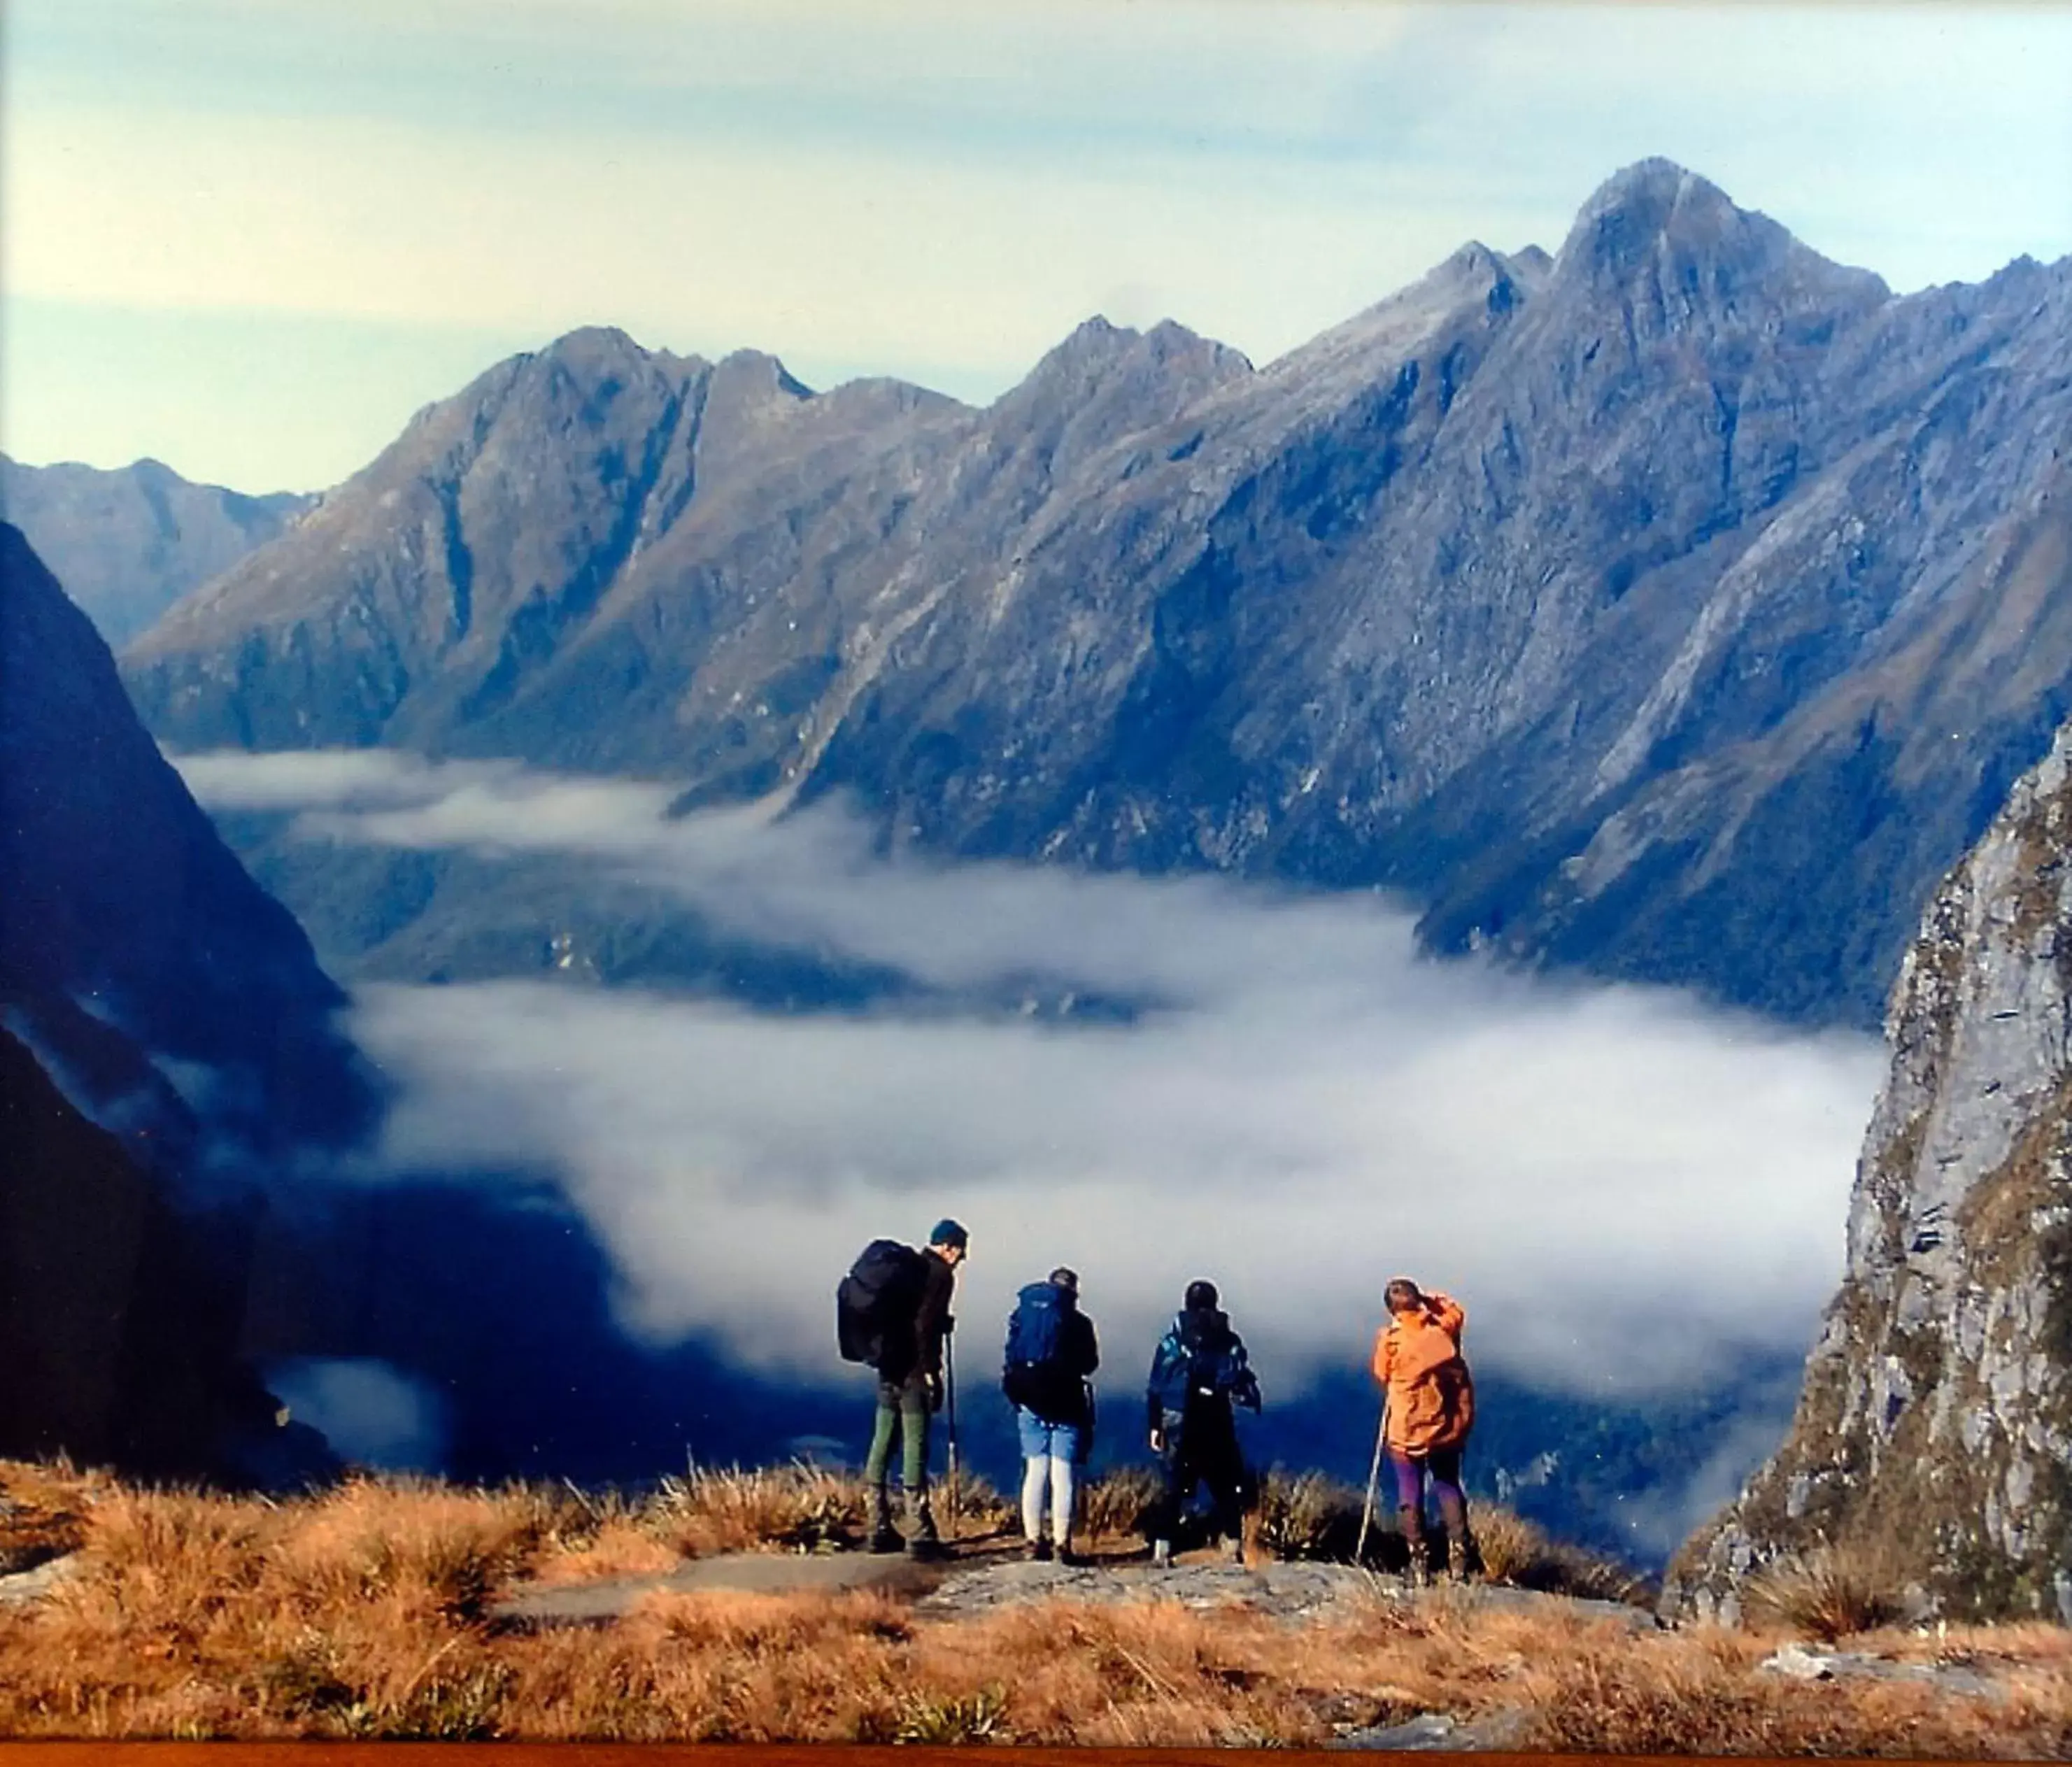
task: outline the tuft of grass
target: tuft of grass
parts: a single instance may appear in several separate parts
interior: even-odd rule
[[[1900,1580],[1883,1553],[1859,1546],[1823,1543],[1807,1551],[1789,1555],[1772,1562],[1749,1579],[1743,1596],[1743,1612],[1753,1621],[1781,1625],[1827,1642],[1894,1624],[1903,1617]]]
[[[1364,1493],[1313,1472],[1291,1476],[1276,1467],[1261,1482],[1259,1505],[1260,1542],[1267,1551],[1280,1559],[1351,1560],[1358,1543]],[[1378,1514],[1370,1533],[1370,1550],[1378,1543],[1385,1518]]]
[[[1471,1511],[1470,1523],[1484,1575],[1493,1581],[1567,1596],[1647,1605],[1655,1592],[1649,1580],[1615,1561],[1549,1539],[1537,1525],[1501,1506],[1486,1506]]]
[[[696,1556],[772,1549],[806,1551],[853,1547],[861,1544],[868,1531],[870,1493],[861,1477],[800,1461],[778,1468],[700,1469],[684,1477],[664,1477],[631,1531],[645,1532],[680,1555]],[[985,1532],[1005,1527],[1009,1507],[991,1484],[967,1474],[959,1478],[956,1510],[960,1533]],[[939,1526],[948,1524],[950,1492],[944,1481],[931,1487],[931,1502]]]
[[[774,1547],[804,1551],[852,1545],[861,1540],[867,1524],[867,1497],[861,1480],[801,1462],[778,1469],[701,1469],[684,1477],[665,1477],[648,1508],[648,1525],[678,1552],[692,1557]]]
[[[1137,1465],[1114,1469],[1087,1481],[1080,1489],[1079,1531],[1087,1543],[1141,1538],[1146,1518],[1161,1494],[1162,1482],[1160,1474],[1150,1468]]]
[[[920,1694],[909,1695],[902,1700],[890,1740],[896,1743],[939,1746],[963,1744],[993,1739],[1006,1711],[1005,1691],[998,1684],[989,1684],[971,1695],[938,1698]]]

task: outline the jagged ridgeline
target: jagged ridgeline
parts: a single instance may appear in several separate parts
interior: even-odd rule
[[[76,462],[32,467],[0,455],[0,517],[17,527],[107,642],[117,648],[148,628],[163,612],[193,589],[228,569],[254,548],[276,536],[314,499],[290,492],[250,496],[219,487],[191,483],[158,461],[146,458],[117,471],[102,471]]]
[[[886,380],[810,393],[767,355],[680,358],[594,329],[504,363],[417,417],[382,456],[159,623],[125,655],[125,680],[153,731],[175,749],[372,745],[682,779],[687,803],[848,792],[894,838],[946,852],[1159,871],[1207,868],[1328,886],[1396,886],[1424,903],[1426,939],[1670,982],[1801,1021],[1874,1024],[1921,903],[2072,708],[2064,438],[2072,433],[2072,260],[1896,298],[1875,275],[1832,263],[1699,178],[1658,159],[1622,171],[1585,206],[1556,256],[1467,247],[1415,285],[1264,368],[1170,322],[1143,333],[1089,321],[985,410]],[[341,871],[295,865],[245,829],[241,847],[340,965],[413,926],[409,973],[469,973],[465,890],[396,859]]]
[[[2068,726],[1932,900],[1905,961],[1888,1016],[1892,1066],[1864,1144],[1849,1218],[1846,1275],[1826,1314],[1788,1440],[1725,1513],[1686,1544],[1674,1564],[1665,1599],[1682,1611],[1735,1613],[1766,1568],[1781,1560],[1823,1559],[1908,1607],[1955,1617],[2072,1617],[2072,726]]]

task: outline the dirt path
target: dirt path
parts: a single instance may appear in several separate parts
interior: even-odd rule
[[[914,1598],[923,1597],[952,1575],[999,1562],[1013,1545],[989,1540],[962,1543],[953,1559],[931,1561],[853,1551],[815,1552],[744,1552],[685,1560],[668,1572],[558,1585],[520,1584],[491,1605],[493,1617],[521,1625],[606,1624],[622,1617],[642,1597],[654,1592],[734,1591],[764,1594],[882,1588]]]

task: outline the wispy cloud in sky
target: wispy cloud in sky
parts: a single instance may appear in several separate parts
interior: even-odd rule
[[[1309,1370],[1357,1360],[1388,1277],[1405,1270],[1468,1300],[1478,1356],[1536,1383],[1597,1394],[1684,1387],[1730,1371],[1749,1351],[1802,1349],[1836,1278],[1854,1156],[1881,1062],[1869,1039],[1798,1036],[1661,991],[1550,982],[1416,957],[1407,914],[1379,898],[1295,898],[1207,879],[1153,881],[1006,865],[952,867],[872,858],[860,828],[831,808],[771,824],[731,812],[665,821],[667,786],[541,777],[507,763],[434,763],[368,754],[188,758],[181,766],[205,803],[301,811],[307,838],[506,853],[563,853],[676,894],[724,927],[769,943],[891,964],[941,989],[1095,990],[1154,1002],[1133,1023],[1086,1023],[964,1006],[796,1016],[757,1013],[720,1001],[528,981],[363,991],[354,1032],[405,1089],[385,1153],[402,1165],[550,1168],[594,1224],[625,1279],[629,1319],[650,1333],[713,1332],[745,1361],[790,1372],[832,1372],[832,1283],[865,1239],[886,1231],[913,1239],[948,1211],[974,1231],[964,1305],[984,1346],[1017,1286],[1062,1260],[1082,1270],[1090,1305],[1130,1363],[1191,1277],[1215,1278],[1287,1391]]]
[[[1271,0],[1008,0],[987,6],[820,0],[380,0],[347,9],[306,0],[21,0],[10,10],[2,195],[9,219],[6,446],[31,458],[158,452],[184,471],[246,484],[333,482],[369,458],[416,406],[453,390],[463,338],[481,360],[584,323],[620,323],[649,344],[716,354],[745,344],[775,350],[811,382],[880,371],[989,398],[1092,310],[1131,323],[1172,316],[1267,360],[1404,284],[1472,236],[1501,248],[1556,244],[1583,198],[1617,166],[1656,152],[1682,160],[1835,256],[1869,265],[1902,289],[2072,248],[2072,14],[2056,7],[1480,5],[1470,7]],[[214,395],[180,405],[139,385],[132,336],[163,335],[166,314],[271,316],[271,328],[188,324],[183,336]]]

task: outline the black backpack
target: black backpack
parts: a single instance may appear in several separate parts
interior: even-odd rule
[[[838,1286],[837,1296],[837,1338],[840,1353],[844,1360],[875,1366],[882,1362],[887,1338],[902,1327],[910,1329],[919,1308],[925,1272],[922,1253],[895,1240],[878,1239],[868,1245]]]

